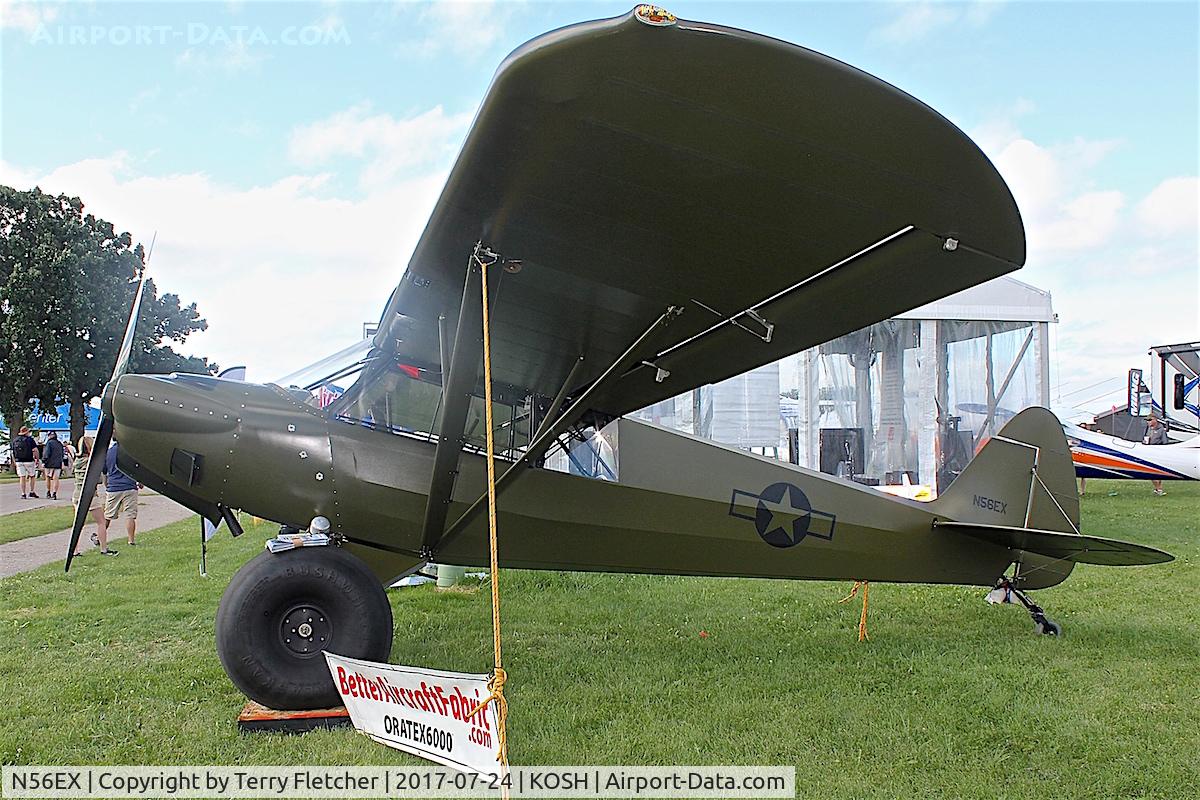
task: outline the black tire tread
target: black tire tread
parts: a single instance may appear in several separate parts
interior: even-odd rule
[[[319,601],[326,608],[334,627],[329,649],[339,655],[385,662],[390,653],[393,633],[392,611],[384,589],[363,561],[338,547],[301,548],[276,554],[264,552],[247,563],[235,575],[223,594],[216,616],[216,642],[219,657],[233,684],[249,698],[273,709],[288,710],[323,708],[341,704],[323,655],[304,659],[293,655],[277,640],[278,609],[304,601]]]

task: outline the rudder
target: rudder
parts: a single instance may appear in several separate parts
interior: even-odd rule
[[[989,440],[967,467],[934,503],[935,512],[949,520],[1079,534],[1079,506],[1073,462],[1060,421],[1047,408],[1033,407],[1023,411],[1010,420],[996,436]],[[1070,574],[1075,562],[1022,551],[1019,557],[1023,588],[1041,588],[1059,583]]]

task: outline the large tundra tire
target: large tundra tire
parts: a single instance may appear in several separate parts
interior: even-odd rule
[[[240,568],[223,594],[216,617],[216,639],[218,655],[233,684],[249,698],[271,708],[285,710],[313,709],[340,705],[340,696],[334,685],[323,652],[376,661],[387,661],[392,644],[393,620],[386,592],[364,562],[337,546],[303,547],[277,554],[264,552]]]

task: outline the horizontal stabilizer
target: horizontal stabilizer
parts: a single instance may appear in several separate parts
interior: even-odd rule
[[[1172,561],[1174,557],[1167,553],[1147,546],[1105,538],[1026,528],[964,522],[936,521],[934,527],[954,530],[986,542],[1053,558],[1083,563],[1113,566],[1145,565]]]

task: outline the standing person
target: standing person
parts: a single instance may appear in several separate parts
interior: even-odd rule
[[[1165,445],[1169,443],[1166,426],[1162,424],[1160,418],[1155,414],[1151,414],[1148,420],[1148,425],[1146,434],[1144,438],[1144,443],[1148,445]],[[1158,496],[1165,496],[1165,491],[1162,487],[1162,480],[1152,479],[1151,481],[1154,488],[1154,494]]]
[[[35,491],[40,454],[37,444],[30,434],[30,429],[26,426],[22,426],[19,430],[18,435],[12,439],[11,450],[19,479],[22,499],[33,498],[39,498]]]
[[[105,491],[103,487],[97,485],[97,490],[94,494],[88,512],[98,528],[91,536],[93,542],[99,546],[101,555],[116,556],[118,551],[108,549],[107,522],[104,515]],[[79,441],[74,464],[74,491],[73,502],[77,515],[87,471],[94,444],[94,438],[90,436],[82,436]],[[74,556],[82,555],[77,549]]]
[[[104,516],[109,524],[121,518],[126,520],[127,545],[135,546],[137,507],[137,500],[139,485],[117,467],[118,443],[114,439],[108,449],[104,471],[106,478],[106,488],[107,494],[104,506]]]
[[[62,443],[58,438],[56,432],[52,431],[48,433],[46,441],[43,447],[42,459],[45,476],[47,498],[56,500],[60,481],[60,474],[64,461],[65,450]]]

